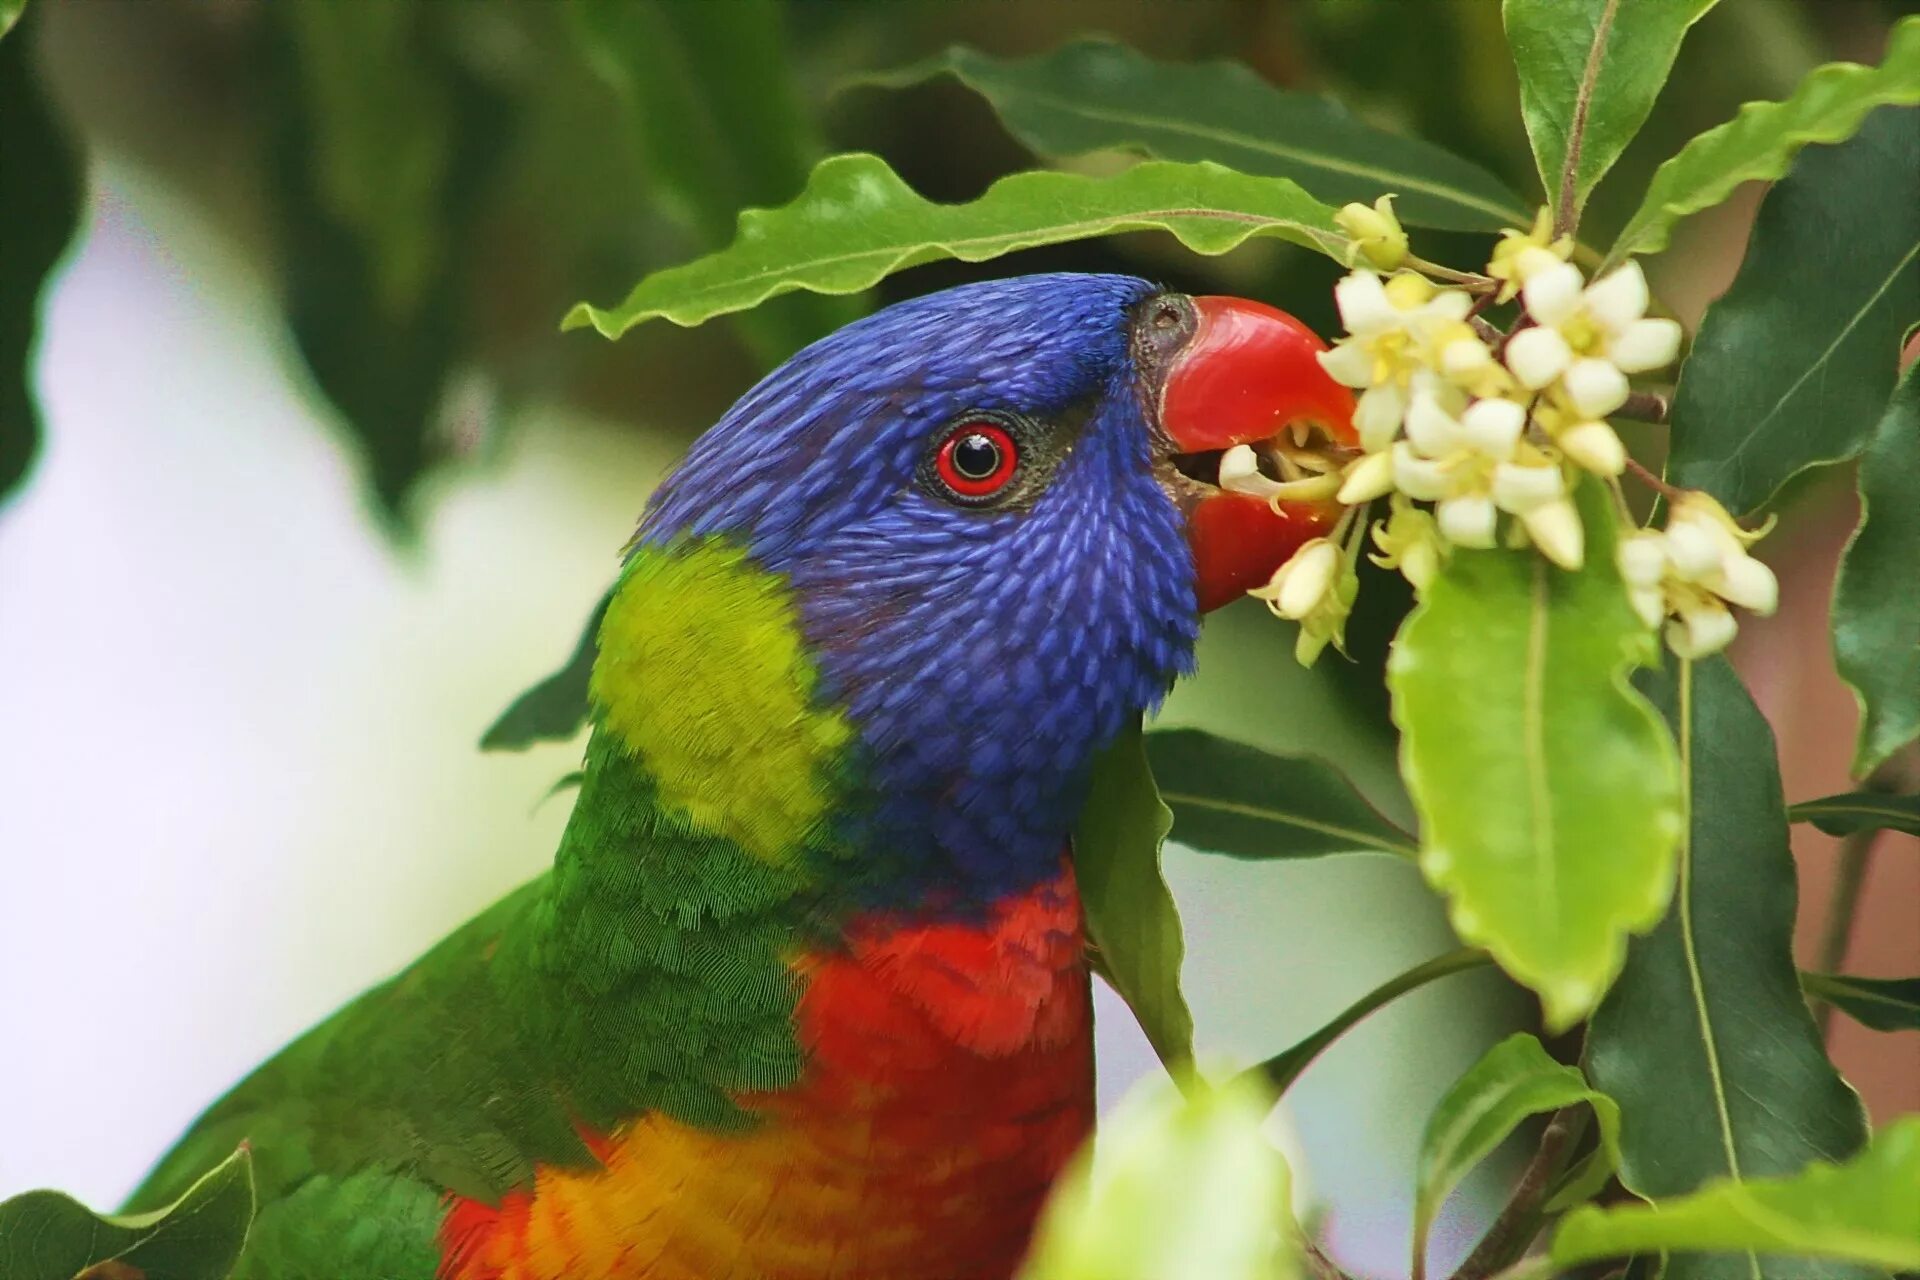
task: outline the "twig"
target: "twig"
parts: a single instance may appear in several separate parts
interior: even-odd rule
[[[1303,1231],[1300,1236],[1302,1251],[1309,1268],[1319,1280],[1353,1280],[1340,1267],[1329,1258],[1319,1244]]]
[[[1635,459],[1628,457],[1626,461],[1627,469],[1642,483],[1670,501],[1676,501],[1685,491],[1668,483]]]
[[[1406,266],[1426,276],[1452,284],[1476,293],[1496,293],[1501,282],[1480,273],[1463,271],[1432,262],[1410,254],[1405,261]]]
[[[1477,1246],[1455,1271],[1450,1280],[1487,1280],[1521,1255],[1540,1231],[1541,1208],[1564,1167],[1565,1160],[1584,1130],[1587,1112],[1583,1105],[1557,1111],[1544,1129],[1538,1147],[1508,1201]]]
[[[1843,970],[1855,919],[1873,849],[1881,832],[1877,827],[1855,832],[1843,838],[1839,847],[1834,884],[1822,933],[1817,968],[1821,973],[1838,973]],[[1818,1006],[1815,1017],[1823,1042],[1829,1037],[1835,1006],[1823,1000]]]
[[[1653,392],[1637,391],[1629,394],[1627,399],[1618,411],[1619,415],[1633,420],[1661,424],[1667,423],[1671,404],[1666,396]]]

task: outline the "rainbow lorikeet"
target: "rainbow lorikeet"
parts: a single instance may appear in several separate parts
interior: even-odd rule
[[[1092,1126],[1091,998],[1068,842],[1095,754],[1190,666],[1200,612],[1263,580],[1333,513],[1215,487],[1219,452],[1308,420],[1344,434],[1353,402],[1317,365],[1318,338],[1280,311],[1236,299],[1181,296],[1122,275],[1044,275],[966,286],[895,305],[813,344],[763,380],[706,433],[650,501],[600,629],[583,783],[552,868],[293,1043],[211,1108],[133,1197],[132,1209],[163,1205],[241,1142],[251,1144],[262,1205],[239,1274],[311,1280],[1003,1279],[1016,1268],[1049,1183]]]

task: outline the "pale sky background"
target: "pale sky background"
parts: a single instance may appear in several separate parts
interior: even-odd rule
[[[91,225],[50,299],[40,373],[49,437],[37,473],[0,519],[0,1198],[46,1184],[110,1208],[202,1106],[272,1050],[548,862],[569,802],[541,798],[577,762],[578,745],[486,756],[475,739],[504,702],[566,655],[671,447],[630,428],[528,414],[498,459],[441,482],[417,556],[398,557],[365,516],[344,439],[309,397],[265,283],[190,206],[139,171],[96,158]],[[1256,867],[1174,852],[1168,869],[1190,926],[1186,981],[1205,1055],[1244,1064],[1284,1047],[1393,972],[1455,946],[1410,868],[1371,858]],[[1419,992],[1346,1038],[1299,1084],[1276,1127],[1343,1260],[1369,1274],[1403,1273],[1417,1133],[1434,1097],[1507,1027],[1516,1007],[1478,974]],[[1203,686],[1177,697],[1172,713],[1275,745],[1291,745],[1296,689],[1203,652]],[[1154,1065],[1130,1015],[1103,990],[1098,1024],[1103,1104]],[[1436,1262],[1457,1257],[1487,1198],[1480,1183],[1463,1195],[1468,1221],[1442,1224]],[[1379,751],[1356,764],[1363,783],[1391,776]],[[1214,626],[1276,624],[1246,614]]]

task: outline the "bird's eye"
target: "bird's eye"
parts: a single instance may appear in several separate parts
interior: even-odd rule
[[[939,444],[934,457],[934,469],[941,485],[955,501],[970,505],[985,502],[1004,490],[1012,480],[1018,467],[1018,447],[1013,436],[1005,427],[991,421],[969,421],[954,427]]]

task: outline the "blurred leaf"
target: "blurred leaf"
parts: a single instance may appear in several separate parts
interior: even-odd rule
[[[1850,458],[1866,444],[1895,384],[1899,346],[1920,294],[1920,108],[1882,108],[1845,144],[1805,151],[1790,175],[1773,186],[1760,208],[1740,272],[1728,292],[1708,310],[1681,375],[1672,411],[1671,481],[1709,491],[1737,516],[1760,508],[1789,478],[1807,468]]]
[[[42,92],[33,63],[34,40],[25,28],[0,42],[0,155],[0,210],[4,210],[4,228],[0,230],[0,500],[24,479],[38,448],[41,415],[31,386],[39,317],[46,283],[76,232],[82,213],[82,189],[77,161]],[[0,13],[0,34],[20,17],[20,5]]]
[[[1860,522],[1841,558],[1832,609],[1833,644],[1837,669],[1853,690],[1861,709],[1860,729],[1851,769],[1857,777],[1870,773],[1900,747],[1920,736],[1920,593],[1913,590],[1915,566],[1920,564],[1920,361],[1910,365],[1868,441],[1859,468]],[[1920,819],[1899,828],[1920,835]],[[1920,309],[1909,297],[1907,315],[1911,320]],[[1920,806],[1920,798],[1906,797],[1909,806]]]
[[[1791,822],[1809,822],[1826,834],[1842,836],[1865,830],[1886,829],[1920,836],[1920,795],[1901,795],[1872,791],[1865,791],[1802,802],[1789,807],[1788,817]]]
[[[485,732],[480,742],[481,750],[520,750],[540,742],[571,740],[585,724],[589,714],[589,686],[592,667],[596,657],[598,632],[611,599],[611,590],[598,602],[579,638],[571,656],[562,667],[519,695]]]
[[[1138,1085],[1101,1125],[1097,1163],[1090,1142],[1064,1171],[1044,1211],[1020,1280],[1164,1280],[1175,1276],[1223,1280],[1296,1280],[1300,1270],[1292,1243],[1298,1230],[1290,1217],[1290,1176],[1284,1159],[1261,1132],[1274,1095],[1257,1081],[1240,1077],[1215,1087],[1193,1079],[1184,1093],[1164,1079]]]
[[[4,37],[18,21],[24,9],[26,0],[0,0],[0,37]]]
[[[1920,1030],[1920,977],[1891,979],[1803,973],[1800,981],[1807,995],[1832,1005],[1863,1025],[1878,1031]]]
[[[1179,985],[1184,947],[1178,910],[1160,870],[1161,847],[1173,818],[1158,796],[1138,724],[1122,733],[1095,762],[1089,793],[1073,837],[1073,857],[1090,943],[1098,950],[1104,973],[1132,1010],[1162,1062],[1173,1068],[1192,1061],[1192,1019]]]
[[[1656,253],[1666,248],[1671,227],[1684,217],[1721,203],[1743,182],[1780,178],[1800,148],[1811,143],[1838,143],[1850,137],[1870,111],[1882,105],[1920,103],[1920,17],[1910,17],[1894,25],[1886,57],[1878,68],[1840,62],[1815,69],[1785,101],[1747,103],[1732,120],[1693,138],[1655,173],[1645,196],[1608,255],[1609,265],[1634,255]],[[1900,206],[1887,205],[1881,212],[1896,214]]]
[[[1646,1205],[1586,1206],[1571,1212],[1554,1235],[1551,1254],[1557,1269],[1596,1259],[1663,1250],[1704,1250],[1844,1259],[1900,1271],[1920,1269],[1920,1115],[1895,1119],[1860,1155],[1844,1164],[1813,1164],[1794,1176],[1737,1182],[1719,1179],[1690,1195]]]
[[[1624,959],[1626,935],[1653,926],[1670,897],[1681,810],[1673,746],[1653,711],[1626,681],[1628,671],[1655,659],[1654,637],[1631,610],[1613,562],[1614,517],[1598,484],[1581,489],[1588,540],[1584,569],[1574,573],[1555,568],[1532,550],[1469,551],[1455,557],[1404,626],[1388,667],[1395,719],[1402,729],[1402,769],[1421,819],[1423,872],[1449,898],[1451,921],[1463,940],[1485,946],[1509,973],[1541,995],[1548,1027],[1558,1032],[1584,1016],[1599,1002]]]
[[[9,1280],[73,1280],[88,1272],[88,1280],[226,1280],[239,1258],[254,1212],[254,1188],[249,1155],[243,1147],[202,1177],[173,1205],[150,1213],[122,1216],[98,1216],[71,1198],[53,1191],[33,1191],[0,1203],[0,1275]]]
[[[508,136],[508,105],[456,60],[433,26],[446,18],[433,6],[293,0],[271,8],[300,93],[274,93],[273,193],[292,331],[320,389],[340,411],[362,452],[378,511],[398,530],[410,524],[405,502],[422,473],[455,451],[438,424],[455,377],[470,356],[472,316],[465,285],[486,185]]]
[[[1532,1035],[1518,1032],[1491,1048],[1448,1089],[1430,1114],[1422,1136],[1415,1197],[1413,1245],[1417,1274],[1423,1273],[1430,1230],[1443,1204],[1460,1182],[1529,1117],[1584,1103],[1591,1107],[1599,1123],[1601,1150],[1609,1164],[1617,1164],[1618,1109],[1610,1098],[1590,1087],[1578,1069],[1555,1061]]]
[[[1634,943],[1624,970],[1589,1028],[1584,1061],[1589,1080],[1618,1102],[1622,1113],[1620,1181],[1647,1200],[1682,1195],[1718,1177],[1761,1178],[1796,1173],[1810,1161],[1845,1159],[1860,1148],[1867,1130],[1859,1101],[1828,1060],[1800,988],[1791,952],[1796,890],[1772,732],[1730,666],[1718,658],[1650,675],[1644,684],[1679,736],[1692,809],[1674,908],[1651,935]],[[1665,1280],[1798,1274],[1751,1258],[1714,1260],[1680,1254],[1670,1260]]]
[[[1394,1000],[1439,978],[1492,964],[1491,956],[1477,948],[1462,948],[1412,967],[1370,991],[1312,1034],[1247,1073],[1262,1075],[1277,1093],[1284,1094],[1322,1052],[1353,1027]]]
[[[1593,187],[1614,164],[1646,120],[1667,78],[1686,32],[1717,0],[1504,0],[1503,18],[1520,85],[1523,116],[1547,200],[1561,225],[1572,226]]]
[[[636,130],[653,198],[705,248],[721,247],[731,238],[740,209],[788,201],[800,190],[823,149],[811,117],[793,86],[793,59],[783,41],[784,6],[776,0],[732,0],[725,4],[671,2],[667,0],[579,0],[567,8],[579,43],[593,68],[621,99]],[[751,349],[766,366],[776,364],[801,346],[859,315],[861,307],[851,300],[802,295],[771,309],[740,314],[737,322]]]
[[[1009,130],[1038,155],[1060,157],[1107,149],[1132,150],[1160,160],[1221,163],[1246,174],[1291,179],[1328,204],[1374,201],[1381,194],[1396,193],[1395,211],[1406,224],[1457,230],[1494,230],[1528,220],[1526,205],[1497,176],[1431,143],[1372,127],[1329,98],[1275,88],[1242,63],[1227,61],[1181,64],[1155,62],[1125,44],[1082,39],[1045,54],[1003,60],[962,45],[899,70],[860,76],[854,83],[897,88],[948,73],[989,100]]]
[[[1340,772],[1323,760],[1305,756],[1281,756],[1193,728],[1156,731],[1146,736],[1146,752],[1162,798],[1174,814],[1174,839],[1193,848],[1249,859],[1308,857],[1340,852],[1375,851],[1410,858],[1416,855],[1415,840],[1372,807]]]
[[[933,204],[914,193],[879,157],[858,153],[833,156],[816,167],[802,196],[781,209],[743,211],[736,241],[722,252],[645,277],[620,305],[606,310],[582,303],[567,315],[567,327],[591,324],[610,339],[649,318],[662,317],[686,327],[796,289],[842,294],[866,289],[896,270],[949,257],[977,263],[1020,249],[1135,230],[1165,229],[1195,252],[1220,255],[1256,236],[1274,236],[1336,255],[1345,241],[1331,223],[1332,212],[1289,181],[1241,175],[1218,165],[1147,162],[1109,179],[1042,171],[1018,173],[997,181],[978,200],[958,205]]]

